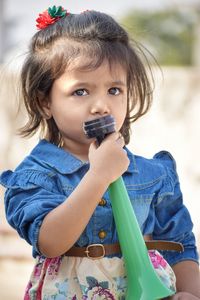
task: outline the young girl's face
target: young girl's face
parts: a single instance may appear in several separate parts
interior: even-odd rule
[[[87,139],[83,131],[83,122],[92,120],[108,114],[112,114],[116,121],[116,130],[119,131],[123,124],[127,110],[127,74],[120,64],[112,65],[111,69],[107,61],[102,64],[97,69],[84,71],[77,68],[72,69],[71,71],[67,70],[59,79],[55,80],[51,91],[47,109],[49,114],[53,117],[62,136],[63,140],[63,148],[80,157],[88,152],[88,148],[91,140]]]

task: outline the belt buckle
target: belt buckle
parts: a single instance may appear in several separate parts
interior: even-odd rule
[[[88,245],[86,248],[85,252],[87,257],[94,260],[96,259],[100,259],[104,257],[105,255],[105,249],[103,244],[90,244],[92,245]],[[93,247],[100,247],[102,250],[102,255],[95,257],[90,256],[89,254],[90,250],[89,249]]]

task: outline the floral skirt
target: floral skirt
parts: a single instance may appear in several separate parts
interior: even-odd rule
[[[95,300],[99,299],[123,300],[125,297],[127,286],[127,282],[125,274],[123,259],[117,257],[109,258],[105,257],[97,260],[93,260],[86,258],[61,256],[54,258],[48,258],[38,257],[32,274],[25,293],[24,300]],[[171,268],[157,250],[150,250],[149,255],[156,272],[167,287],[175,291],[175,276]]]

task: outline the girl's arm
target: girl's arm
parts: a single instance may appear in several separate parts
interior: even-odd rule
[[[175,273],[177,282],[176,284],[177,288],[177,294],[172,297],[168,298],[171,300],[179,300],[177,299],[184,300],[193,300],[200,299],[200,277],[199,266],[196,262],[190,261],[182,261],[173,266],[173,269]]]
[[[115,180],[125,172],[129,164],[128,158],[123,148],[124,144],[124,140],[117,140],[119,134],[115,133],[107,137],[103,142],[100,147],[96,148],[94,143],[90,147],[89,154],[90,168],[79,184],[69,197],[60,205],[47,214],[43,221],[40,229],[38,245],[41,253],[48,257],[55,257],[65,253],[68,249],[72,247],[79,237],[88,223],[92,215],[102,196],[105,192],[111,182]]]
[[[166,152],[161,152],[156,155],[156,157],[163,165],[168,175],[166,178],[166,184],[162,186],[167,188],[162,190],[158,202],[156,198],[155,206],[156,220],[153,238],[156,239],[170,240],[183,243],[184,251],[179,253],[179,252],[174,253],[169,251],[163,251],[162,253],[164,257],[173,268],[177,279],[177,294],[166,299],[175,300],[179,299],[182,300],[195,300],[200,299],[200,279],[198,262],[198,257],[195,239],[193,232],[192,233],[193,225],[189,212],[183,203],[182,193],[181,192],[177,173],[176,172],[176,164],[172,156]],[[171,187],[169,188],[169,182],[171,183]]]

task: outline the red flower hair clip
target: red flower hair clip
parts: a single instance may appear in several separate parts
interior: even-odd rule
[[[40,13],[38,18],[36,20],[37,23],[36,26],[38,29],[43,29],[54,23],[64,16],[69,15],[69,12],[66,10],[61,6],[56,7],[55,4],[53,7],[49,7],[47,10],[42,13]]]

